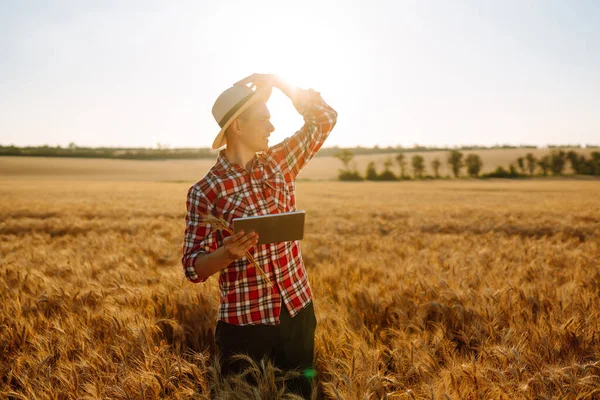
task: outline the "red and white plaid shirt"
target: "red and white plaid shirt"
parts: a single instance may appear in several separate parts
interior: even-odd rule
[[[185,276],[192,282],[201,282],[193,266],[196,256],[216,250],[228,234],[201,223],[202,217],[211,214],[227,221],[231,228],[233,218],[296,211],[295,184],[296,176],[321,147],[336,123],[337,113],[319,97],[318,101],[295,105],[305,122],[302,128],[292,136],[265,152],[256,154],[252,162],[250,172],[238,164],[232,164],[221,150],[215,164],[205,176],[188,190],[185,236],[182,261]],[[254,266],[245,257],[238,259],[220,272],[219,285],[221,293],[219,319],[227,323],[238,325],[265,324],[274,325],[279,323],[282,301],[292,317],[312,301],[312,295],[302,258],[299,240],[255,246],[250,252],[274,285],[271,289]]]

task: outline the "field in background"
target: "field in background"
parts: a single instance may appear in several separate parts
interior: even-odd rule
[[[49,179],[76,179],[83,174],[89,179],[100,180],[108,179],[119,180],[167,181],[196,182],[214,165],[214,160],[205,159],[195,160],[172,160],[150,161],[99,159],[29,157],[0,157],[0,178],[37,179],[42,176]],[[464,155],[475,153],[481,156],[483,163],[482,173],[492,172],[499,166],[507,168],[510,163],[516,164],[516,158],[525,156],[529,152],[533,153],[538,159],[549,153],[550,149],[491,149],[486,150],[463,151]],[[340,161],[332,157],[317,157],[299,174],[299,179],[312,180],[337,180],[338,170],[343,167]],[[426,174],[434,175],[430,163],[435,157],[441,161],[440,176],[452,175],[447,163],[448,151],[438,152],[406,153],[408,168],[407,173],[412,174],[411,157],[416,154],[422,155],[425,160]],[[383,170],[383,161],[390,157],[394,158],[395,153],[387,155],[359,155],[353,160],[359,172],[363,174],[369,161],[375,161],[379,170]],[[572,148],[577,152],[588,157],[591,152],[598,149],[588,149]],[[567,163],[566,173],[571,173],[570,163]],[[394,161],[393,171],[398,174],[398,168]]]
[[[457,181],[382,183],[298,182],[298,207],[307,211],[307,232],[301,246],[314,294],[317,319],[316,356],[319,394],[325,398],[358,399],[470,398],[598,398],[600,388],[600,181]],[[193,172],[175,162],[92,160],[57,160],[29,159],[29,170],[9,175],[3,158],[0,167],[0,269],[0,397],[33,398],[186,398],[208,399],[211,388],[221,398],[252,398],[248,388],[234,382],[220,383],[211,359],[218,298],[216,279],[195,285],[184,280],[179,261],[184,229],[185,196],[189,185],[204,173],[199,162]],[[267,370],[258,391],[265,398],[278,398],[273,376]],[[309,167],[316,171],[325,160],[315,159]]]

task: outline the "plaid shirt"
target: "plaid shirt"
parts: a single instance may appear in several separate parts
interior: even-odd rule
[[[227,221],[231,228],[233,218],[296,211],[295,184],[296,176],[321,147],[336,123],[337,113],[320,98],[308,104],[295,104],[296,109],[303,115],[305,123],[299,131],[279,144],[262,153],[257,153],[252,161],[250,171],[227,160],[223,150],[219,153],[216,163],[206,175],[189,189],[186,203],[187,207],[185,235],[182,262],[185,275],[191,282],[201,282],[193,266],[194,261],[198,255],[212,252],[222,245],[226,232],[213,230],[210,224],[201,224],[202,216],[211,214]],[[257,246],[249,250],[274,285],[272,289],[252,264],[244,256],[220,271],[219,284],[221,294],[218,320],[237,325],[266,324],[272,325],[279,324],[282,301],[292,317],[312,301],[312,295],[302,258],[299,241],[268,244]]]

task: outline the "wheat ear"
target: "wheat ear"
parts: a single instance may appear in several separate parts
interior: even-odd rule
[[[216,217],[212,215],[209,215],[201,219],[203,224],[209,224],[218,230],[226,231],[231,235],[235,234],[229,227],[227,223],[224,219]],[[271,289],[274,287],[272,283],[268,277],[248,250],[245,255],[248,260],[252,263],[269,285]]]

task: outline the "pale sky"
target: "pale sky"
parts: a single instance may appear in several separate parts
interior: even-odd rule
[[[381,1],[377,0],[229,1],[45,1],[5,0],[0,3],[0,145],[55,145],[156,147],[157,143],[174,147],[209,147],[219,129],[210,112],[217,95],[236,81],[252,73],[278,73],[295,85],[320,91],[324,99],[339,112],[338,123],[325,146],[422,145],[450,146],[476,144],[600,144],[600,1],[501,1]],[[287,98],[276,92],[268,103],[275,128],[272,143],[285,139],[303,124]]]

